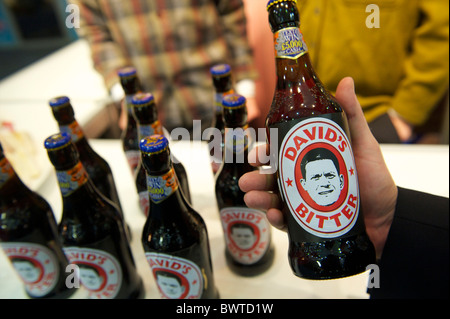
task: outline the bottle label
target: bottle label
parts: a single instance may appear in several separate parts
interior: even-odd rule
[[[122,271],[119,262],[110,254],[104,251],[95,249],[76,247],[65,247],[64,252],[71,264],[76,264],[79,268],[80,280],[82,284],[89,292],[89,298],[94,299],[112,299],[117,295],[121,287],[122,279]]]
[[[65,133],[71,136],[71,139],[73,143],[75,143],[79,140],[84,137],[84,134],[80,126],[77,122],[78,121],[75,121],[68,125],[60,125],[59,128],[61,133]]]
[[[138,193],[139,199],[139,204],[142,211],[146,216],[148,215],[149,203],[149,195],[148,191],[143,191]]]
[[[9,161],[5,158],[4,157],[1,161],[0,159],[0,188],[13,176],[14,176],[15,173],[13,168]]]
[[[250,265],[259,261],[264,255],[270,246],[271,234],[271,229],[266,217],[265,213],[257,210],[243,207],[230,207],[220,210],[221,221],[225,237],[227,248],[230,253],[235,260],[243,264]]]
[[[289,28],[282,29],[275,33],[274,34],[274,38],[275,56],[281,58],[296,59],[305,54],[308,50],[306,45],[303,39],[303,36],[299,28],[295,27],[291,27]]]
[[[206,290],[207,279],[203,275],[202,271],[196,264],[189,260],[175,256],[164,254],[147,252],[145,255],[154,276],[162,298],[169,299],[197,299],[201,298],[203,291],[204,284]],[[205,278],[205,282],[202,280]]]
[[[46,247],[38,244],[30,243],[21,243],[15,242],[13,243],[1,243],[1,247],[24,283],[26,291],[30,296],[37,297],[43,297],[52,291],[56,285],[59,279],[59,269],[56,257],[55,257],[53,252]]]
[[[78,162],[72,169],[65,171],[57,171],[56,173],[59,186],[61,190],[62,196],[67,196],[71,194],[87,182],[88,176],[81,162]]]
[[[321,238],[334,238],[344,235],[352,229],[357,220],[360,207],[360,198],[356,168],[350,142],[344,131],[336,122],[324,117],[315,117],[299,121],[289,130],[282,140],[279,153],[278,183],[286,204],[295,220],[306,232]]]
[[[173,168],[165,174],[161,176],[153,176],[147,175],[147,187],[150,200],[155,203],[159,203],[163,201],[169,197],[172,193],[178,189],[178,181]]]
[[[140,139],[144,138],[145,137],[155,135],[155,134],[162,135],[164,134],[162,130],[162,127],[159,121],[159,119],[151,124],[147,125],[139,125],[139,135]]]
[[[126,152],[125,150],[125,155],[130,168],[133,174],[136,170],[139,164],[140,160],[140,151],[136,150],[127,150]]]

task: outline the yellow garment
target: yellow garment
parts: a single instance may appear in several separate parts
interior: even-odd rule
[[[313,65],[321,80],[329,90],[334,92],[340,79],[348,75],[354,78],[359,101],[369,122],[393,108],[403,119],[414,125],[420,125],[426,120],[432,110],[444,95],[449,84],[449,0],[298,0],[297,4],[299,9],[301,29],[310,54]],[[376,13],[370,4],[375,4],[379,11],[379,28],[368,28],[377,22]]]

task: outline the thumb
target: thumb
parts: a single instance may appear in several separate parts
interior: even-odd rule
[[[364,144],[362,143],[367,143],[367,139],[374,139],[363,113],[361,106],[356,96],[354,86],[354,82],[351,77],[347,77],[342,79],[338,85],[336,92],[336,98],[344,110],[348,121],[350,132],[352,139],[353,143]]]

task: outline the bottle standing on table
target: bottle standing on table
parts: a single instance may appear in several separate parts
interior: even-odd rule
[[[295,1],[270,0],[267,5],[270,25],[274,34],[277,81],[272,105],[266,120],[266,128],[270,143],[275,143],[278,148],[278,158],[272,159],[278,163],[277,173],[279,190],[283,201],[283,212],[288,226],[289,244],[289,261],[294,274],[300,277],[310,279],[329,279],[353,275],[365,271],[367,265],[375,262],[374,248],[366,233],[360,202],[359,186],[346,117],[338,102],[325,88],[312,68],[307,48],[299,28],[299,15]],[[270,136],[272,130],[277,129],[277,138]]]
[[[71,136],[72,143],[76,146],[80,159],[96,188],[111,201],[118,206],[120,214],[123,218],[122,208],[112,172],[112,171],[109,165],[90,145],[75,117],[74,111],[69,98],[65,96],[57,97],[49,101],[53,114],[59,126],[60,132],[64,132]]]
[[[139,140],[143,139],[144,137],[156,134],[163,135],[162,127],[158,119],[157,111],[153,96],[149,93],[137,93],[133,98],[131,103],[132,105],[132,114],[137,124]],[[144,214],[148,215],[149,201],[147,186],[146,173],[139,156],[138,165],[135,174],[135,182],[139,198],[139,204],[141,209]],[[139,155],[140,157],[140,150]]]
[[[216,174],[219,169],[222,162],[223,153],[222,155],[224,140],[224,124],[222,116],[222,100],[224,96],[234,93],[231,68],[228,64],[219,64],[212,67],[210,70],[215,90],[214,103],[214,116],[212,122],[212,128],[213,128],[222,133],[220,137],[212,135],[209,141],[210,157],[213,173]]]
[[[208,236],[206,226],[202,218],[189,204],[180,189],[177,177],[172,164],[168,142],[163,135],[155,135],[140,141],[143,167],[146,169],[150,206],[149,214],[143,230],[142,242],[146,257],[156,281],[162,298],[175,299],[210,299],[219,297],[214,281]]]
[[[77,150],[71,142],[70,136],[63,133],[58,133],[47,138],[44,143],[50,160],[55,168],[63,202],[63,208],[59,231],[65,254],[71,263],[79,266],[81,283],[89,291],[89,298],[96,299],[125,299],[140,298],[144,296],[143,282],[137,272],[128,240],[125,225],[118,215],[117,208],[96,189],[79,158]]]
[[[135,67],[125,67],[118,70],[121,85],[125,93],[126,117],[126,128],[122,131],[121,138],[123,149],[124,151],[133,176],[139,164],[140,158],[139,142],[137,124],[132,113],[132,99],[134,95],[142,91],[140,82]]]
[[[77,290],[69,288],[66,284],[66,280],[70,281],[69,274],[65,272],[69,262],[64,254],[57,230],[57,224],[51,207],[41,196],[27,187],[21,180],[4,154],[0,144],[0,245],[24,284],[27,295],[32,298],[68,298]]]
[[[140,140],[147,136],[156,135],[163,135],[163,129],[161,124],[158,119],[157,107],[156,106],[153,95],[149,93],[137,93],[132,100],[132,112],[138,127],[139,139]],[[145,167],[144,168],[140,159],[135,174],[135,182],[139,198],[140,208],[145,215],[148,215],[149,202]],[[188,202],[191,202],[190,190],[186,172],[182,163],[175,159],[174,168],[182,190]]]
[[[248,163],[248,155],[251,139],[247,131],[248,126],[247,119],[246,99],[242,95],[232,94],[224,97],[223,102],[223,116],[225,127],[225,133],[224,160],[217,174],[215,188],[216,197],[220,213],[220,217],[224,234],[226,246],[225,253],[227,263],[231,270],[239,275],[248,276],[258,275],[266,270],[272,265],[274,258],[274,250],[271,239],[271,227],[264,212],[259,210],[248,208],[244,201],[244,194],[240,189],[238,184],[239,178],[244,174],[256,169]]]

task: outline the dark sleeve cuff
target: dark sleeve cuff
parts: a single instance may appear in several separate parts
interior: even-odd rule
[[[442,197],[416,191],[405,189],[399,187],[397,204],[393,222],[379,263],[380,271],[380,287],[368,290],[372,299],[381,298],[449,298],[449,198]]]

